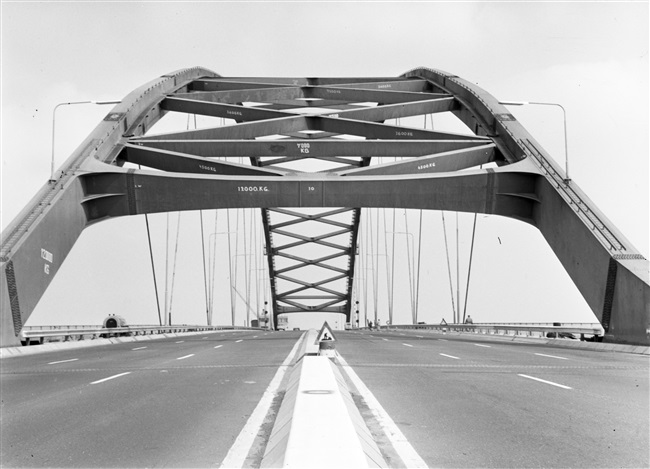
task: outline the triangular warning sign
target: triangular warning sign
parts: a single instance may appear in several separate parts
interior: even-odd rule
[[[320,331],[317,336],[315,343],[317,344],[321,341],[329,341],[327,340],[335,341],[336,339],[330,327],[327,322],[324,322],[324,323]]]

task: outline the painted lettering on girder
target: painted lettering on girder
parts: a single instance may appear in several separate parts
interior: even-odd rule
[[[230,115],[233,115],[242,116],[242,112],[240,111],[226,110],[226,113]]]
[[[310,144],[308,143],[298,143],[296,144],[301,154],[309,154],[310,152]]]
[[[53,263],[53,254],[45,249],[41,248],[41,258],[45,260],[46,262],[44,265],[44,273],[48,275],[50,274],[50,264],[47,263]]]
[[[268,186],[237,186],[238,192],[269,192]]]
[[[413,136],[413,132],[409,131],[396,131],[396,136]]]
[[[435,162],[430,162],[432,163],[429,163],[421,165],[418,166],[417,169],[420,170],[431,168],[436,166]]]
[[[53,262],[53,254],[48,251],[44,249],[41,249],[41,258],[51,263]]]

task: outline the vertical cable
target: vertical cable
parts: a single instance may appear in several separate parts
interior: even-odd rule
[[[417,273],[415,301],[415,319],[414,324],[417,324],[418,320],[419,299],[420,281],[421,254],[422,236],[422,224],[423,210],[420,210],[419,242],[418,251]]]
[[[162,319],[161,314],[159,297],[156,277],[153,253],[151,239],[149,223],[147,214],[145,214],[145,221],[147,233],[149,249],[152,269],[156,302],[159,320],[159,325],[163,326],[162,325]]]
[[[209,264],[210,292],[210,305],[209,309],[210,313],[210,320],[212,324],[214,305],[214,293],[216,274],[217,237],[218,233],[218,217],[219,211],[215,209],[214,230],[214,240],[212,241],[211,250],[212,254],[209,260]]]
[[[248,265],[248,250],[246,242],[247,235],[246,228],[246,209],[242,207],[243,230],[244,238],[243,242],[244,254],[243,253],[244,261],[244,278],[246,289],[246,301],[245,299],[246,307],[246,327],[250,327],[250,303],[249,292],[250,280],[249,275],[250,273]],[[250,236],[249,239],[250,242]]]
[[[202,257],[203,269],[204,279],[206,310],[206,317],[207,325],[211,325],[211,321],[209,307],[208,289],[209,285],[207,277],[207,272],[206,268],[205,255],[204,229],[203,220],[203,212],[204,211],[200,210],[200,225],[201,235]]]
[[[407,255],[409,278],[409,287],[411,306],[411,311],[412,321],[415,320],[414,299],[413,278],[413,269],[411,265],[411,251],[409,242],[409,238],[408,219],[407,210],[404,208],[405,226],[406,237],[407,251]]]
[[[383,208],[383,217],[384,233],[386,264],[386,278],[387,282],[388,302],[388,320],[391,325],[393,322],[393,298],[392,281],[390,269],[390,261],[388,253],[387,229],[386,222],[386,210],[387,209]]]
[[[363,268],[364,290],[364,323],[366,328],[368,325],[368,318],[367,314],[368,300],[367,302],[368,295],[368,291],[367,258],[366,247],[368,244],[368,230],[364,223],[362,226],[365,238],[365,241],[362,246],[362,262]],[[368,208],[365,211],[365,216],[366,222],[368,219]]]
[[[172,305],[174,289],[175,277],[176,271],[177,255],[179,243],[180,226],[181,218],[181,213],[183,212],[178,212],[177,225],[177,229],[175,245],[174,259],[172,273],[171,290],[170,294],[169,309],[169,325],[173,324],[172,323]]]
[[[165,252],[166,256],[165,263],[165,286],[164,319],[164,324],[167,325],[168,315],[168,283],[169,279],[168,272],[169,248],[169,212],[167,212],[166,223],[166,243]]]
[[[233,290],[233,283],[232,260],[231,239],[230,235],[231,231],[230,218],[230,209],[227,209],[227,225],[228,247],[228,256],[229,270],[230,288],[231,314],[231,322],[233,327],[235,324],[235,310]]]
[[[152,245],[150,232],[150,228],[148,219],[148,215],[145,213],[144,215],[147,234],[148,244],[149,248],[152,271],[154,285],[154,289],[156,300],[157,309],[159,320],[159,325],[163,326],[162,325],[162,321],[157,283],[154,260]],[[141,165],[138,165],[138,169],[141,169]]]
[[[391,297],[391,303],[390,307],[391,311],[394,311],[394,290],[395,277],[394,273],[395,267],[395,241],[396,221],[395,210],[393,207],[392,212],[392,250],[391,265],[392,263],[391,270],[391,290],[393,293]],[[391,316],[391,324],[393,323],[393,319]]]
[[[463,316],[463,323],[465,322],[468,296],[470,280],[472,262],[474,245],[476,225],[477,219],[477,213],[475,213],[474,216],[470,253],[467,281],[466,292],[464,305]]]
[[[370,241],[371,253],[370,251],[372,265],[373,275],[373,294],[374,302],[373,300],[374,312],[374,321],[377,325],[378,313],[378,285],[377,258],[375,254],[375,245],[372,234],[371,230],[372,226],[372,209],[369,209],[369,224],[368,224],[370,235]]]
[[[452,308],[453,317],[455,318],[456,314],[454,298],[453,289],[453,284],[451,271],[450,260],[448,245],[447,238],[446,225],[444,215],[444,211],[441,211],[441,216],[442,218],[445,246],[449,277],[450,293]]]
[[[460,287],[459,276],[460,272],[459,265],[459,231],[458,212],[456,212],[456,276],[457,284],[456,282],[457,290],[457,295],[458,313],[454,319],[454,323],[458,323],[460,312]]]

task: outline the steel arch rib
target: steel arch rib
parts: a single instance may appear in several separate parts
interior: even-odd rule
[[[88,225],[111,217],[181,210],[250,207],[262,209],[274,313],[301,311],[337,311],[349,317],[360,207],[391,207],[447,210],[503,215],[537,226],[607,331],[607,339],[631,343],[650,344],[650,321],[648,263],[574,183],[564,184],[562,170],[502,105],[484,90],[452,74],[420,67],[397,77],[343,78],[224,78],[198,66],[160,77],[129,94],[106,117],[62,166],[62,176],[53,184],[47,184],[2,234],[1,274],[2,302],[2,345],[15,344],[18,333],[82,231]],[[169,110],[235,119],[234,125],[148,136],[147,131]],[[470,128],[474,135],[432,131],[386,124],[385,120],[437,112],[452,112]],[[274,238],[288,235],[298,240],[293,248],[311,243],[343,252],[348,260],[346,268],[322,263],[339,255],[318,253],[311,259],[302,254],[278,255],[285,247],[274,245]],[[316,158],[339,166],[321,172],[308,174],[285,168],[288,163]],[[308,267],[341,274],[311,282],[288,274]],[[306,235],[296,231],[301,223],[313,222],[321,217],[321,234]],[[398,162],[370,166],[370,161],[392,156],[409,158]],[[125,162],[146,165],[166,172],[123,168]],[[249,157],[250,165],[214,159],[221,157]],[[339,236],[348,237],[345,245],[323,240]],[[492,162],[499,167],[457,171]],[[279,223],[271,219],[281,214],[295,219]],[[281,257],[295,264],[276,267]],[[281,282],[300,284],[281,291]],[[340,134],[354,135],[355,140],[341,140]],[[331,282],[343,283],[336,288],[323,286]],[[278,134],[285,138],[259,139]],[[346,221],[326,217],[348,217]]]

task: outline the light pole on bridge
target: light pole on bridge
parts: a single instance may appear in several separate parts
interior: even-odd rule
[[[565,184],[570,183],[571,179],[569,175],[569,169],[568,146],[567,129],[566,112],[565,108],[559,103],[544,102],[504,101],[500,101],[499,104],[506,105],[514,106],[535,105],[555,106],[560,108],[563,113],[564,136],[565,156],[565,176],[564,180]]]
[[[49,182],[51,183],[55,182],[54,174],[55,158],[55,125],[56,113],[57,109],[61,106],[68,105],[89,104],[104,105],[114,104],[118,104],[122,101],[117,100],[105,101],[91,101],[90,100],[86,101],[63,102],[56,105],[53,110],[52,123],[52,145],[51,166],[51,170]]]

